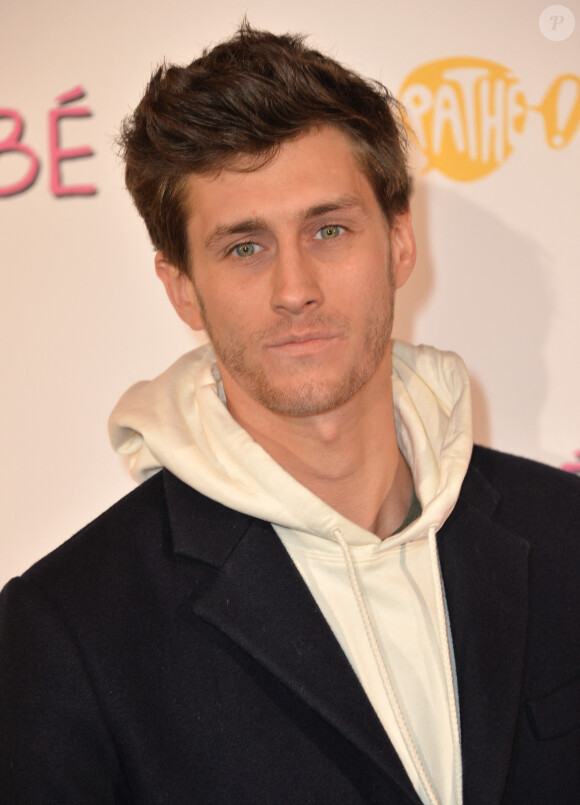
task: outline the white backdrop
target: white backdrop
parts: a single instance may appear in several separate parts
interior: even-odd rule
[[[267,0],[215,2],[131,0],[71,4],[69,0],[23,0],[3,10],[0,34],[0,109],[12,111],[0,121],[0,192],[24,181],[36,155],[40,164],[36,182],[21,192],[0,198],[2,430],[0,585],[63,540],[134,486],[124,467],[108,446],[106,420],[117,398],[133,381],[154,376],[195,342],[174,315],[153,272],[152,250],[123,185],[122,168],[112,146],[120,120],[136,104],[152,69],[162,60],[188,62],[205,46],[230,35],[245,12],[254,26],[311,33],[311,43],[398,92],[405,88],[417,111],[418,132],[425,138],[416,164],[425,169],[427,151],[438,165],[419,174],[413,206],[420,256],[414,277],[398,296],[397,336],[454,350],[464,356],[474,382],[477,440],[556,465],[572,462],[580,444],[578,319],[580,292],[580,1],[568,0],[566,13],[547,12],[542,31],[537,20],[548,5],[544,0],[473,0],[409,0],[403,3],[361,0],[354,6],[327,0],[295,0],[290,11]],[[18,117],[25,124],[21,142],[29,153],[9,150]],[[477,68],[487,89],[470,94],[465,83]],[[66,159],[83,146],[95,153]],[[577,29],[566,39],[573,12]]]

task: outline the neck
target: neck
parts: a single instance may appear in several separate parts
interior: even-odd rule
[[[411,473],[397,445],[392,392],[390,350],[366,385],[345,404],[334,410],[307,417],[286,416],[271,412],[257,403],[253,404],[226,389],[229,410],[236,421],[294,478],[345,517],[382,538],[386,538],[396,530],[405,518],[411,501],[413,484]]]

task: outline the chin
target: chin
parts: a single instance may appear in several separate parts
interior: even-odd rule
[[[351,400],[366,383],[368,377],[358,372],[353,372],[339,383],[334,382],[331,386],[326,385],[318,380],[284,389],[267,384],[257,386],[249,393],[263,406],[274,413],[290,416],[313,416],[323,414],[339,408]]]

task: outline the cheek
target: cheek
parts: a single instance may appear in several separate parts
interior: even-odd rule
[[[200,311],[204,318],[214,324],[226,322],[235,316],[234,298],[231,294],[231,289],[228,289],[227,285],[221,286],[215,283],[211,283],[200,279],[196,285],[197,295],[199,302]]]
[[[233,333],[248,334],[271,324],[271,291],[267,284],[254,282],[249,277],[244,281],[224,283],[212,290],[211,298],[208,302],[208,316],[213,311],[215,320],[220,322],[224,330]]]
[[[256,306],[251,306],[247,309],[239,303],[221,301],[221,304],[216,304],[213,309],[213,316],[211,311],[207,311],[207,317],[212,330],[212,336],[219,341],[241,347],[247,342],[249,337],[259,326]]]
[[[389,252],[378,246],[362,253],[352,262],[346,276],[345,288],[347,293],[351,294],[351,303],[364,298],[371,304],[378,298],[384,298],[389,295],[393,280]]]

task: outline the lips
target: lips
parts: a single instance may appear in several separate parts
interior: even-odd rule
[[[268,341],[265,346],[267,351],[276,358],[292,360],[304,360],[325,355],[339,341],[340,333],[326,330],[322,331],[317,330],[299,333],[288,333]]]
[[[287,333],[272,340],[266,343],[266,348],[274,348],[305,344],[318,341],[331,340],[338,337],[338,332],[327,330],[321,330],[319,331],[310,331],[299,333]]]

